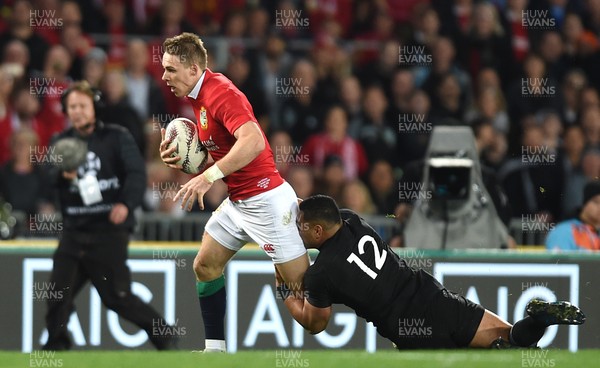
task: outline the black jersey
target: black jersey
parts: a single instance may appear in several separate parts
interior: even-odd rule
[[[314,264],[309,267],[304,276],[304,283],[308,301],[313,306],[323,308],[335,303],[344,304],[355,310],[356,314],[368,321],[373,322],[382,336],[390,338],[398,333],[398,317],[417,313],[444,288],[427,272],[409,267],[404,260],[400,259],[370,226],[354,212],[345,209],[341,211],[343,225],[334,236],[322,244]]]
[[[87,160],[78,170],[78,177],[81,178],[85,175],[92,175],[97,177],[102,195],[102,201],[88,206],[84,204],[77,188],[73,182],[62,177],[61,172],[55,167],[51,167],[49,175],[52,179],[52,184],[56,187],[66,230],[82,230],[111,231],[111,229],[132,229],[135,221],[134,214],[134,209],[142,204],[146,181],[146,172],[144,160],[130,133],[122,126],[107,124],[97,120],[95,129],[92,134],[84,138],[80,137],[72,127],[54,137],[52,144],[62,138],[78,137],[86,142],[88,147]],[[128,208],[129,212],[127,218],[122,224],[116,225],[109,220],[109,213],[115,203],[124,203]]]

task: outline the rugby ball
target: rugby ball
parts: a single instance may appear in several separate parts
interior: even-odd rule
[[[182,171],[188,174],[197,174],[203,170],[206,165],[208,158],[208,151],[201,143],[199,139],[196,124],[187,118],[176,118],[167,124],[165,135],[165,139],[168,141],[167,148],[175,147],[172,157],[180,156],[180,160],[176,163],[182,166]]]

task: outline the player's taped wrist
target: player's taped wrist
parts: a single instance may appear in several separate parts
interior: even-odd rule
[[[205,170],[203,174],[209,183],[213,183],[215,181],[224,177],[225,176],[218,166],[216,165],[218,164],[215,164],[206,170]]]
[[[284,300],[289,297],[292,293],[292,292],[287,286],[285,283],[279,284],[281,285],[276,286],[276,290],[281,300]]]

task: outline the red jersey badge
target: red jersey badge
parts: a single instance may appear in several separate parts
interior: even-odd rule
[[[203,106],[201,106],[199,113],[199,119],[200,125],[203,130],[207,130],[208,129],[208,125],[207,112],[205,107]]]

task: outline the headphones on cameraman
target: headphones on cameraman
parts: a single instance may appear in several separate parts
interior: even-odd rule
[[[94,111],[97,119],[100,111],[104,106],[102,97],[102,93],[99,88],[90,87],[90,91],[92,92],[92,99]],[[71,86],[65,90],[61,96],[61,103],[62,111],[65,116],[67,115],[67,101],[68,95],[72,92],[77,90]]]

